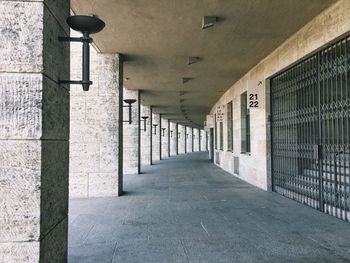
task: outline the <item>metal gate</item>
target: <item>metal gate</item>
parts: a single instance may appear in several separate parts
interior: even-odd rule
[[[346,221],[350,221],[350,151],[349,147],[350,141],[350,36],[328,47],[276,76],[271,79],[271,122],[272,144],[272,180],[273,190],[285,196],[330,214]]]

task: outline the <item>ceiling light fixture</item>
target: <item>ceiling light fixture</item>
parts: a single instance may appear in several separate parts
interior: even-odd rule
[[[200,58],[199,57],[189,56],[188,59],[188,65],[194,64],[198,62],[199,62]]]
[[[202,29],[206,29],[214,26],[214,25],[217,21],[217,17],[215,16],[203,16],[202,21]]]
[[[194,78],[188,77],[183,77],[182,80],[182,84],[184,84],[188,82]]]

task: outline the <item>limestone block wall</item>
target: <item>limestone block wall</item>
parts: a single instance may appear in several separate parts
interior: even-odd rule
[[[154,134],[155,129],[154,128],[152,125],[152,160],[155,161],[159,161],[160,159],[160,116],[161,115],[152,113],[152,124],[157,124],[156,130],[156,134]]]
[[[150,125],[150,121],[151,111],[149,106],[147,106],[141,105],[141,116],[146,116],[150,117],[146,120],[146,131],[144,131],[144,123],[142,120],[141,127],[141,166],[151,165],[150,143],[150,139],[152,130]]]
[[[168,158],[168,147],[169,143],[168,138],[169,131],[168,126],[168,120],[164,118],[163,117],[161,123],[162,127],[160,128],[165,128],[164,132],[164,134],[162,129],[161,131],[161,145],[162,149],[161,154],[162,159]]]
[[[69,36],[69,29],[65,22],[70,10],[69,1],[8,1],[0,0],[0,170],[0,262],[65,262],[67,257],[68,174],[69,96],[68,88],[59,85],[57,80],[69,78],[69,45],[57,42],[58,36]]]
[[[178,138],[178,144],[179,150],[178,148],[179,154],[181,154],[185,153],[186,134],[186,129],[184,125],[180,125],[179,123],[178,128],[178,133],[179,131]]]
[[[121,60],[118,54],[105,54],[97,53],[95,49],[91,48],[91,58],[90,72],[93,83],[89,91],[84,92],[80,86],[71,86],[70,97],[71,97],[70,114],[70,165],[69,192],[70,198],[74,198],[108,196],[117,196],[120,189],[118,188],[120,176],[119,171],[119,139],[120,127],[119,122],[121,112],[119,106],[119,88],[123,86],[120,84]],[[71,79],[81,79],[81,44],[72,42],[71,45]],[[73,36],[78,34],[72,31]]]
[[[177,147],[177,134],[176,123],[172,122],[170,122],[170,131],[173,131],[171,132],[170,141],[170,155],[173,156],[177,155],[176,149]]]
[[[124,96],[123,94],[124,99],[135,99],[136,101],[132,106],[132,123],[130,124],[126,122],[129,118],[129,109],[124,106],[123,113],[123,121],[124,119],[123,128],[123,174],[138,174],[139,150],[139,132],[140,126],[139,118],[140,120],[139,111],[139,91],[135,90],[129,90],[124,87]]]
[[[265,82],[265,109],[256,109],[251,111],[251,153],[247,154],[241,153],[241,133],[240,110],[240,96],[247,88],[247,80],[266,80],[276,73],[304,58],[310,54],[320,49],[329,43],[349,33],[350,27],[350,19],[349,15],[350,7],[350,1],[346,0],[339,0],[334,4],[313,19],[288,39],[280,46],[248,72],[227,91],[212,107],[211,114],[214,114],[217,106],[226,104],[233,100],[233,132],[234,148],[233,152],[227,152],[227,133],[226,120],[224,120],[224,147],[223,151],[217,150],[220,161],[219,166],[233,174],[233,157],[239,157],[239,174],[235,175],[248,182],[263,189],[270,189],[270,136],[268,116],[269,114],[269,90],[268,81]]]

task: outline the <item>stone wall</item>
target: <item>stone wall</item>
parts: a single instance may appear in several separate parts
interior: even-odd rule
[[[241,154],[240,94],[246,90],[248,80],[262,80],[270,78],[271,76],[302,59],[340,37],[349,33],[350,25],[350,19],[349,15],[350,7],[350,1],[346,0],[340,0],[317,16],[287,40],[280,46],[253,68],[231,87],[216,103],[211,110],[211,114],[214,114],[217,106],[233,101],[233,116],[234,128],[233,132],[234,144],[234,149],[232,153],[227,151],[226,140],[227,140],[226,123],[224,119],[224,151],[218,150],[220,161],[220,167],[233,174],[233,157],[239,157],[239,177],[252,184],[263,189],[270,189],[270,149],[269,124],[268,120],[269,110],[268,97],[269,99],[268,81],[265,82],[265,92],[266,102],[265,109],[251,110],[251,154]]]
[[[80,86],[71,86],[70,97],[71,97],[70,116],[70,177],[69,181],[70,189],[69,193],[71,198],[110,196],[117,196],[120,189],[118,188],[120,178],[119,169],[119,122],[120,118],[119,95],[121,60],[118,54],[101,54],[96,52],[94,48],[91,48],[91,63],[90,68],[92,84],[89,91],[83,91]],[[72,42],[71,45],[71,79],[81,79],[81,44]],[[72,32],[73,36],[78,34]]]
[[[65,262],[67,257],[68,176],[69,132],[69,89],[58,84],[59,79],[69,79],[69,45],[58,41],[58,36],[69,36],[69,29],[64,20],[69,16],[70,8],[69,1],[6,1],[0,0],[0,170],[0,262]]]
[[[139,129],[140,131],[139,123],[140,125],[139,118],[140,120],[139,111],[139,91],[135,90],[129,90],[124,87],[124,99],[135,99],[136,101],[132,106],[132,123],[125,122],[129,119],[129,109],[126,107],[124,107],[123,112],[124,119],[123,128],[123,174],[138,174],[139,152]],[[126,103],[123,104],[126,105]]]

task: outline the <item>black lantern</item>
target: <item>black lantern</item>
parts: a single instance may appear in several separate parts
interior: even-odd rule
[[[170,136],[172,139],[173,130],[171,130],[170,132]]]
[[[150,117],[146,116],[141,116],[141,119],[143,120],[140,120],[144,122],[144,126],[143,130],[146,131],[146,120]]]
[[[188,138],[189,134],[187,132],[186,136],[186,140]]]
[[[180,138],[181,132],[178,132],[178,138]]]
[[[59,80],[59,84],[79,84],[83,86],[83,91],[88,91],[91,84],[92,86],[92,81],[90,81],[90,43],[92,42],[92,38],[90,38],[90,34],[94,34],[99,32],[105,27],[105,23],[100,19],[95,16],[89,16],[78,15],[74,16],[70,16],[67,20],[67,23],[73,30],[81,32],[84,35],[80,38],[76,37],[58,37],[59,41],[64,42],[82,42],[83,44],[82,53],[83,51],[82,58],[82,80]]]
[[[124,122],[128,122],[130,125],[132,122],[132,113],[131,108],[132,110],[132,104],[136,102],[136,100],[134,99],[125,99],[124,102],[128,104],[127,105],[123,105],[123,107],[127,107],[129,110],[129,120],[127,121],[122,121]]]
[[[162,136],[164,137],[165,136],[165,132],[166,128],[162,128]]]
[[[153,134],[156,135],[157,133],[156,134],[157,129],[155,128],[159,125],[157,124],[153,124],[153,128],[154,128]]]

